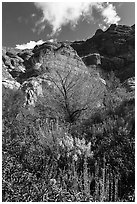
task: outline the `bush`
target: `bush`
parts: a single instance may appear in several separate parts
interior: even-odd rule
[[[2,188],[2,196],[3,202],[46,202],[55,201],[59,202],[78,201],[134,201],[134,186],[135,188],[134,177],[135,173],[134,166],[134,137],[135,133],[134,98],[123,90],[116,87],[113,91],[110,89],[105,99],[103,107],[98,110],[94,108],[94,113],[90,112],[88,117],[80,116],[76,123],[69,121],[62,123],[62,117],[54,117],[52,109],[56,109],[57,114],[65,114],[60,112],[59,106],[53,106],[53,103],[50,104],[51,98],[50,97],[48,103],[51,107],[51,112],[47,112],[47,103],[45,106],[45,100],[40,100],[35,107],[24,107],[23,93],[19,91],[8,93],[8,97],[3,102],[3,133],[2,138],[3,162],[2,166],[3,170],[2,179],[3,179]]]

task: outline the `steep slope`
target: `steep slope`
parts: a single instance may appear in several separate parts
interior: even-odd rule
[[[85,41],[76,42],[72,42],[71,46],[76,50],[78,54],[83,60],[87,66],[95,64],[94,63],[94,57],[97,52],[97,57],[100,61],[100,65],[103,70],[109,72],[107,71],[113,70],[115,73],[117,77],[119,77],[122,82],[127,79],[135,76],[135,25],[132,26],[118,25],[113,24],[104,32],[100,29],[96,31],[95,35],[91,38],[90,38]]]
[[[48,42],[41,45],[37,46],[32,50],[26,50],[12,54],[12,51],[4,52],[3,61],[3,68],[7,70],[11,77],[19,84],[19,88],[24,94],[24,105],[26,106],[30,105],[34,107],[37,103],[38,99],[43,100],[45,99],[44,103],[50,111],[47,115],[52,115],[60,117],[60,114],[64,113],[65,120],[69,121],[69,120],[73,121],[80,114],[85,110],[86,114],[90,113],[89,108],[97,107],[101,106],[104,94],[105,89],[105,84],[103,83],[98,71],[95,68],[91,73],[82,60],[78,55],[74,49],[70,46],[64,43],[50,43]],[[5,88],[5,76],[2,82]]]
[[[42,97],[45,90],[53,89],[56,93],[64,88],[64,80],[67,86],[70,83],[77,85],[75,90],[71,90],[77,95],[82,95],[82,91],[78,92],[78,86],[86,92],[86,87],[92,89],[92,97],[94,100],[95,106],[101,106],[101,101],[106,89],[106,74],[113,70],[115,74],[129,91],[134,89],[135,64],[135,26],[111,25],[104,33],[102,30],[97,30],[94,36],[86,41],[72,42],[57,42],[55,43],[47,42],[41,45],[33,47],[34,49],[20,51],[20,50],[12,48],[3,48],[3,54],[2,58],[3,62],[2,69],[3,67],[3,93],[8,89],[19,89],[23,91],[24,95],[24,104],[28,105],[29,104],[35,106],[38,96]],[[73,98],[77,101],[76,97]],[[77,99],[81,100],[78,96]],[[132,85],[130,82],[132,79]],[[81,87],[85,86],[85,88]],[[50,94],[52,95],[50,90]]]

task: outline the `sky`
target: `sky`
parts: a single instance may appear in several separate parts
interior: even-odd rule
[[[16,47],[20,49],[31,48],[48,40],[51,41],[55,40],[60,41],[66,41],[85,40],[93,36],[97,29],[102,28],[100,29],[106,30],[112,23],[119,24],[131,25],[135,24],[135,2],[111,2],[107,3],[99,2],[91,2],[93,1],[83,2],[66,1],[64,2],[2,2],[2,45],[8,47]]]

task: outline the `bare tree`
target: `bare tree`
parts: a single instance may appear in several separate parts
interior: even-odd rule
[[[96,104],[101,97],[101,91],[103,96],[103,90],[100,83],[93,78],[88,71],[87,69],[83,70],[79,68],[74,67],[74,70],[70,65],[69,67],[69,63],[65,66],[66,67],[61,69],[59,68],[54,68],[50,73],[45,75],[44,78],[45,84],[46,86],[44,92],[44,97],[42,100],[45,107],[47,109],[51,110],[52,114],[55,116],[60,116],[67,122],[72,123],[82,116],[83,116],[90,112],[92,108],[96,106]]]

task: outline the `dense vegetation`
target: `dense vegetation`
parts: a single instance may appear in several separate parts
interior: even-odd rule
[[[51,100],[51,96],[44,99],[40,97],[35,107],[24,107],[24,94],[20,91],[9,91],[3,98],[3,134],[2,139],[3,161],[3,179],[2,192],[3,202],[28,202],[33,201],[37,202],[44,201],[58,201],[62,202],[73,201],[134,201],[134,193],[135,185],[134,181],[135,171],[134,166],[135,115],[134,93],[126,91],[114,77],[108,77],[107,86],[103,101],[103,106],[96,108],[92,107],[94,99],[89,104],[83,95],[83,102],[79,100],[80,96],[79,83],[76,87],[69,81],[69,85],[76,88],[71,93],[70,102],[65,85],[58,73],[56,71],[56,79],[60,79],[61,84],[60,89],[62,94],[55,95],[55,100]],[[84,115],[85,107],[88,103],[88,114]],[[50,103],[51,112],[47,112]],[[74,114],[74,113],[82,111],[82,114]],[[82,92],[89,96],[89,92]],[[52,112],[52,117],[49,117]],[[76,78],[74,81],[77,82]]]

